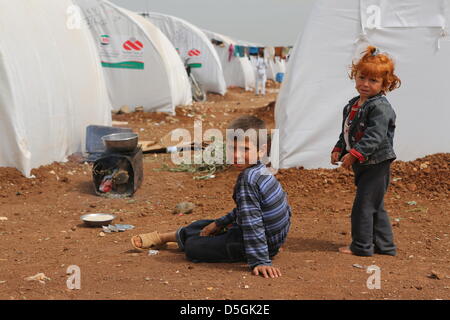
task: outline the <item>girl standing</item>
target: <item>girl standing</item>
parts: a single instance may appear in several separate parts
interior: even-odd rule
[[[396,114],[385,96],[389,92],[399,87],[401,83],[400,79],[394,74],[394,63],[390,57],[373,46],[369,46],[357,64],[352,63],[350,78],[355,81],[355,86],[360,95],[355,97],[345,106],[343,114],[342,131],[331,155],[332,165],[342,160],[342,167],[348,169],[353,168],[357,189],[351,215],[352,235],[352,242],[349,247],[340,248],[339,252],[364,256],[370,256],[374,253],[392,255],[396,255],[396,247],[394,243],[392,229],[388,214],[384,207],[384,196],[388,188],[390,177],[390,165],[396,157],[393,148]]]

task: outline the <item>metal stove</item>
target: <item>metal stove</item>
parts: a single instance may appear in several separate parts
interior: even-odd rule
[[[116,152],[106,151],[100,155],[98,159],[94,162],[92,171],[93,175],[93,181],[96,194],[102,196],[110,198],[118,198],[131,197],[141,185],[143,180],[143,153],[141,148],[137,147],[132,152]]]

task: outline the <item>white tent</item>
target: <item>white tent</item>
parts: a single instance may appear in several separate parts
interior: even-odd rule
[[[216,51],[207,37],[199,28],[184,20],[172,16],[151,12],[142,14],[147,19],[155,25],[167,36],[179,53],[183,61],[189,58],[189,63],[196,64],[201,64],[201,68],[193,68],[192,71],[204,91],[216,93],[223,95],[226,93],[226,84],[221,63]]]
[[[76,28],[73,24],[75,11],[71,0],[18,0],[14,1],[0,0],[0,127],[2,133],[0,139],[0,166],[15,167],[28,177],[31,169],[57,161],[64,161],[68,155],[76,152],[83,151],[86,128],[89,124],[104,125],[111,125],[111,107],[94,42],[86,28]]]
[[[118,109],[124,105],[132,107],[143,106],[145,111],[156,111],[174,113],[175,106],[192,104],[191,87],[184,66],[175,49],[162,32],[148,21],[136,14],[103,0],[75,0],[80,7],[96,42],[106,79],[109,92],[114,109]]]
[[[253,90],[255,87],[255,74],[251,63],[248,57],[237,57],[231,52],[230,54],[230,48],[232,49],[237,45],[239,45],[238,41],[232,39],[228,37],[211,31],[203,30],[210,41],[215,40],[222,42],[222,45],[212,44],[216,50],[221,62],[227,87],[240,87],[246,90]]]
[[[394,141],[394,148],[399,159],[406,161],[437,152],[450,152],[449,126],[450,114],[450,103],[448,99],[450,67],[450,37],[446,35],[450,21],[450,5],[448,0],[344,0],[334,1],[318,0],[315,4],[303,33],[297,43],[291,56],[285,81],[282,86],[275,110],[276,126],[279,130],[279,145],[273,145],[273,152],[279,151],[279,167],[284,168],[302,166],[309,168],[330,167],[330,154],[340,132],[343,108],[351,98],[358,95],[353,81],[347,78],[352,59],[359,58],[369,43],[390,54],[396,62],[396,73],[402,81],[402,87],[386,95],[397,114],[397,126]]]

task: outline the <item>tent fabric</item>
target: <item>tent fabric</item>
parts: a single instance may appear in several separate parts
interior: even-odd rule
[[[68,21],[68,8],[73,8],[73,2],[69,0],[20,0],[14,1],[0,0],[0,126],[2,133],[0,140],[0,167],[15,167],[29,178],[32,169],[58,161],[64,161],[68,155],[83,151],[86,127],[91,124],[104,125],[111,125],[111,108],[99,59],[97,55],[94,42],[86,28],[72,28]]]
[[[274,59],[268,58],[268,63],[267,78],[270,80],[276,81],[276,77],[278,73],[283,73],[283,75],[286,71],[286,61],[277,57]]]
[[[367,21],[361,21],[361,12],[370,12],[368,5],[389,3],[385,1],[360,1],[348,0],[332,1],[318,0],[315,4],[303,33],[298,40],[290,59],[287,72],[275,107],[275,118],[279,144],[273,144],[272,152],[279,152],[279,168],[303,166],[307,168],[332,167],[329,162],[331,151],[340,134],[343,108],[351,98],[358,95],[353,81],[348,78],[349,69],[352,61],[358,59],[369,43],[390,54],[396,63],[396,73],[402,81],[402,87],[386,95],[397,115],[397,127],[393,145],[399,160],[409,161],[430,154],[450,151],[449,127],[450,111],[446,94],[449,88],[448,76],[450,72],[450,37],[443,35],[441,26],[427,27],[384,27],[365,29],[365,34],[361,37],[362,27]],[[408,21],[422,21],[422,11],[415,10],[413,20],[411,8],[418,4],[416,0],[388,1],[395,4],[395,16],[402,17],[409,16]],[[450,22],[448,0],[435,15],[437,21],[445,15],[446,25]],[[427,22],[431,19],[427,11]]]
[[[192,71],[197,80],[205,91],[224,95],[226,92],[226,84],[222,67],[219,57],[214,47],[208,38],[199,28],[184,20],[171,16],[153,12],[141,14],[160,29],[167,37],[178,51],[183,61],[189,58],[189,63],[197,64],[201,64],[201,68],[193,68]]]
[[[438,27],[445,28],[446,19],[445,16],[445,10],[448,0],[409,0],[407,5],[400,1],[378,0],[363,0],[361,3],[361,20],[365,29],[371,25],[377,25],[382,28],[405,27]]]
[[[191,87],[184,66],[175,49],[170,42],[160,30],[139,15],[103,0],[75,0],[82,10],[84,18],[88,24],[102,62],[103,69],[114,111],[124,106],[134,107],[139,106],[144,107],[144,111],[154,111],[174,113],[176,106],[192,104]]]
[[[222,43],[222,46],[214,45],[215,50],[216,50],[221,62],[225,80],[227,87],[239,87],[249,91],[253,90],[255,87],[255,76],[252,65],[248,58],[244,55],[243,46],[240,47],[242,52],[239,52],[239,57],[235,54],[229,59],[229,49],[232,45],[234,47],[239,46],[237,41],[221,34],[206,30],[202,30],[211,41],[218,41]],[[237,53],[235,49],[234,53]]]

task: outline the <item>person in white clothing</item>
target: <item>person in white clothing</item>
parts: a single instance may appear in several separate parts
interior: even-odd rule
[[[268,67],[268,62],[264,59],[263,55],[259,55],[256,61],[256,76],[255,91],[256,95],[259,95],[260,91],[264,96],[266,92],[266,86],[267,76],[266,72]],[[262,90],[260,90],[260,89],[260,84],[262,88]]]

